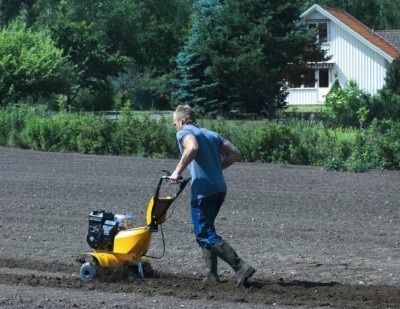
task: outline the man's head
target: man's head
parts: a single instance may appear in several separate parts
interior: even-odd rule
[[[173,123],[177,129],[178,130],[179,130],[185,125],[190,124],[194,124],[196,123],[196,119],[195,114],[192,108],[188,105],[179,105],[173,114]]]

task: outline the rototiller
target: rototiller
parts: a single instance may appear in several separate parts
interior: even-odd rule
[[[162,232],[162,224],[167,220],[167,212],[173,202],[180,194],[190,180],[190,178],[180,180],[177,192],[172,196],[168,195],[163,198],[159,197],[161,188],[164,183],[169,182],[171,174],[167,171],[163,170],[165,174],[160,178],[154,194],[149,201],[146,214],[146,226],[138,227],[133,227],[133,214],[115,214],[102,210],[93,211],[89,216],[89,225],[87,237],[87,241],[89,245],[94,251],[90,253],[86,253],[79,257],[78,261],[82,264],[80,270],[80,277],[85,282],[91,281],[99,268],[105,268],[123,266],[133,266],[137,265],[139,275],[144,279],[144,265],[148,264],[146,253],[148,251],[152,236],[152,233],[157,232],[160,224]],[[162,233],[164,248],[165,249],[164,235]]]

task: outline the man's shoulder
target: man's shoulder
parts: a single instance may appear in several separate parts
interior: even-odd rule
[[[206,128],[200,127],[193,125],[187,125],[179,131],[178,132],[178,137],[182,138],[187,135],[190,134],[194,135],[195,136],[204,135],[205,137],[212,138],[216,138],[220,139],[222,138],[219,133],[216,132],[208,129]]]
[[[187,125],[185,126],[177,132],[183,134],[191,133],[195,131],[196,131],[197,127],[192,125]]]
[[[181,129],[178,132],[177,130],[177,135],[178,139],[181,139],[187,135],[196,135],[196,130],[197,132],[198,128],[192,125],[187,125]]]

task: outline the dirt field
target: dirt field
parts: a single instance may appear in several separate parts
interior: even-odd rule
[[[362,174],[326,172],[314,167],[238,163],[226,171],[229,190],[227,199],[217,220],[217,230],[257,271],[246,288],[236,288],[233,271],[221,261],[218,268],[224,283],[213,286],[204,286],[201,281],[203,270],[201,252],[194,240],[188,207],[190,188],[186,189],[174,204],[172,216],[163,226],[166,242],[166,250],[163,259],[150,259],[154,274],[144,280],[125,270],[105,270],[90,283],[83,283],[79,277],[79,265],[75,260],[79,254],[92,251],[86,243],[89,213],[94,210],[105,209],[115,213],[133,212],[137,226],[144,225],[146,207],[163,169],[173,170],[177,161],[121,157],[50,153],[4,148],[0,148],[0,266],[0,308],[288,308],[400,308],[400,172],[386,171],[374,171]],[[163,250],[161,233],[155,233],[148,254],[159,256]]]

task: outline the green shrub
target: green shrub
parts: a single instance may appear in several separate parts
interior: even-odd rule
[[[285,123],[257,121],[228,121],[221,119],[199,121],[200,125],[220,132],[237,146],[242,154],[241,161],[252,162],[267,162],[321,166],[327,170],[336,170],[360,172],[375,168],[400,169],[400,123],[392,120],[374,120],[368,128],[328,128],[321,126],[310,126],[307,121],[292,120]],[[135,113],[127,106],[118,120],[113,121],[91,114],[82,114],[62,112],[50,115],[42,106],[32,107],[24,105],[16,106],[0,109],[0,145],[32,148],[45,151],[69,151],[94,154],[130,155],[145,157],[176,158],[180,156],[175,135],[176,131],[169,118],[154,119],[150,116]]]
[[[327,122],[334,127],[349,127],[347,126],[358,127],[362,125],[360,117],[364,117],[366,112],[368,115],[368,106],[370,105],[371,95],[360,89],[355,81],[349,81],[342,90],[339,86],[331,90],[326,97],[325,106],[322,112]],[[360,114],[360,110],[364,110],[361,116]]]
[[[382,119],[400,120],[400,94],[397,94],[388,89],[385,88],[380,91],[374,96],[373,96],[369,106],[368,122],[371,123],[375,119],[384,120]]]
[[[86,154],[110,154],[110,146],[112,139],[114,124],[110,121],[109,121],[104,117],[99,117],[95,115],[91,114],[79,115],[79,121],[78,134],[76,138],[76,145],[79,152]]]
[[[323,160],[325,156],[326,151],[325,151],[322,143],[321,142],[323,132],[324,134],[323,128],[314,126],[312,127],[306,126],[304,125],[298,133],[300,137],[300,143],[297,152],[301,155],[302,161],[298,164],[321,166]]]
[[[372,166],[370,161],[365,160],[365,148],[366,144],[365,135],[365,130],[357,130],[352,133],[352,140],[349,144],[350,149],[349,150],[349,154],[345,159],[344,157],[344,162],[345,170],[353,172],[363,172],[367,170]]]
[[[0,145],[6,146],[25,147],[29,147],[25,143],[21,134],[25,128],[25,120],[33,116],[38,116],[42,117],[47,114],[47,110],[44,105],[40,105],[32,106],[21,104],[12,104],[14,105],[9,105],[0,109]]]
[[[25,141],[34,149],[41,149],[41,134],[40,134],[42,118],[36,117],[38,116],[34,116],[27,119],[26,119],[25,123],[25,127],[26,127],[23,134],[24,136]]]
[[[152,119],[148,117],[141,118],[141,130],[137,134],[139,137],[139,149],[138,155],[148,157],[168,157],[177,158],[179,154],[177,143],[175,136],[176,130],[169,120],[162,118],[159,120]]]
[[[248,131],[246,139],[248,141],[250,150],[250,156],[249,161],[272,162],[290,162],[291,153],[291,149],[298,144],[298,140],[289,127],[281,124],[272,123],[264,127],[253,131]]]
[[[380,137],[376,144],[379,149],[380,159],[380,164],[382,168],[389,169],[400,169],[400,123],[389,120],[385,120],[380,123],[379,128],[381,132]],[[372,127],[377,129],[379,127]]]
[[[159,120],[153,119],[149,116],[135,114],[128,104],[124,108],[121,116],[116,122],[111,144],[112,153],[119,155],[134,155],[144,157],[171,157],[176,158],[179,153],[177,146],[175,137],[176,129],[172,124],[171,120],[163,117]]]

